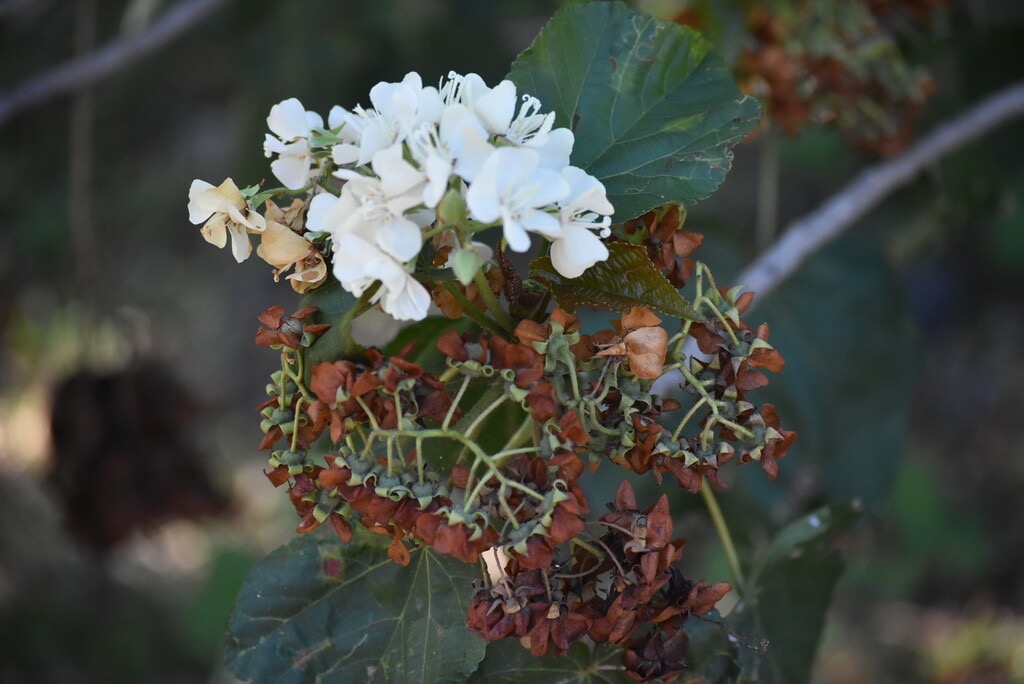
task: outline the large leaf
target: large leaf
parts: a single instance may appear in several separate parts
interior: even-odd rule
[[[555,111],[557,125],[570,127],[576,133],[572,162],[604,182],[618,222],[632,218],[669,201],[694,202],[709,195],[721,184],[732,163],[730,148],[752,129],[760,116],[757,101],[739,93],[723,60],[709,53],[709,43],[689,27],[661,22],[618,3],[593,2],[565,6],[545,27],[535,41],[513,64],[510,76],[520,91],[538,97],[545,110]]]
[[[392,562],[382,548],[341,544],[331,536],[318,534],[298,537],[260,562],[243,584],[230,624],[226,650],[227,666],[241,679],[262,682],[358,682],[435,684],[464,681],[484,655],[484,641],[465,627],[466,614],[479,568],[426,550],[414,551],[411,564],[404,568]]]
[[[765,639],[768,643],[766,653],[748,647],[740,650],[744,680],[772,684],[797,684],[808,681],[818,643],[823,630],[833,591],[844,566],[842,559],[832,548],[832,543],[856,518],[859,506],[845,504],[822,508],[790,524],[779,533],[752,572],[743,601],[729,618],[740,633],[757,639]]]
[[[633,307],[647,307],[675,317],[699,320],[689,303],[653,264],[644,248],[620,242],[608,243],[609,258],[595,264],[575,278],[565,278],[559,274],[547,256],[534,260],[530,265],[531,275],[541,275],[551,282],[553,294],[559,306],[571,313],[580,305],[626,312]]]
[[[561,684],[625,684],[631,681],[625,674],[621,665],[622,649],[611,645],[576,643],[565,657],[546,656],[537,659],[516,639],[503,639],[488,645],[487,656],[469,682],[483,684],[536,684],[554,682]],[[724,627],[712,623],[721,619],[715,610],[703,618],[692,618],[686,625],[686,632],[689,638],[688,655],[689,669],[684,673],[683,681],[705,684],[732,684],[739,671],[737,649]]]
[[[561,684],[624,684],[630,680],[624,675],[620,661],[622,653],[621,649],[605,645],[592,647],[580,642],[572,646],[565,657],[546,656],[542,658],[536,658],[516,639],[502,639],[488,645],[486,657],[473,677],[468,681],[472,684],[545,684],[549,682]]]

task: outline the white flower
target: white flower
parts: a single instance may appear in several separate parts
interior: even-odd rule
[[[538,233],[550,239],[560,238],[562,230],[560,220],[545,209],[566,197],[570,190],[569,184],[560,174],[540,166],[540,157],[535,151],[513,147],[500,147],[490,155],[466,194],[466,201],[472,218],[485,224],[501,219],[505,238],[513,251],[524,252],[531,246],[527,232]]]
[[[406,141],[411,155],[418,165],[427,182],[423,189],[423,202],[428,207],[436,207],[444,195],[451,175],[456,174],[468,182],[472,182],[486,159],[495,149],[488,140],[488,134],[481,122],[470,109],[460,104],[452,104],[444,110],[438,126],[426,124],[417,129]]]
[[[440,95],[435,87],[423,87],[421,77],[415,72],[409,72],[400,83],[379,83],[371,89],[370,97],[373,108],[367,110],[357,107],[352,116],[364,119],[358,142],[358,155],[355,154],[355,142],[332,148],[332,155],[337,163],[350,163],[354,160],[358,167],[369,163],[377,152],[403,141],[424,124],[436,125],[440,119],[444,106]]]
[[[312,243],[288,227],[268,217],[266,230],[261,234],[261,242],[257,249],[257,255],[269,264],[275,267],[274,276],[276,282],[280,275],[294,267],[294,272],[287,276],[294,290],[300,293],[304,293],[320,285],[326,277],[327,267],[323,257]]]
[[[381,308],[397,320],[421,320],[426,317],[431,300],[428,291],[406,271],[402,264],[361,236],[351,233],[341,234],[334,242],[333,273],[344,288],[359,297],[375,282],[380,281],[380,288],[373,298],[380,301]]]
[[[342,234],[354,234],[371,243],[395,259],[404,263],[417,255],[422,247],[422,227],[433,220],[432,216],[426,217],[416,214],[406,215],[407,211],[419,204],[419,197],[407,195],[389,197],[384,191],[381,179],[343,170],[335,174],[347,179],[339,198],[324,192],[313,197],[307,217],[307,229],[330,232],[335,245]]]
[[[280,157],[271,164],[271,170],[284,186],[290,189],[300,189],[309,182],[311,168],[315,161],[309,146],[309,138],[313,128],[323,128],[323,119],[316,112],[306,111],[298,99],[290,98],[273,106],[267,119],[268,128],[278,137],[267,134],[264,143],[264,153],[268,158],[275,154]]]
[[[443,86],[441,91],[446,100],[452,104],[463,104],[473,111],[491,135],[506,135],[515,112],[516,94],[516,86],[509,80],[504,80],[493,88],[488,87],[479,75],[472,73],[463,76],[451,71],[448,83]]]
[[[335,106],[330,111],[328,121],[329,128],[333,131],[337,131],[337,136],[342,142],[333,146],[331,150],[333,161],[339,165],[345,165],[357,162],[360,154],[360,144],[363,132],[369,121],[365,111],[358,107],[353,113],[339,106]]]
[[[607,247],[593,231],[597,229],[603,238],[609,235],[610,215],[614,213],[614,208],[607,199],[605,188],[600,181],[578,168],[569,166],[564,169],[561,175],[570,187],[569,195],[559,203],[559,215],[562,231],[562,235],[552,241],[550,253],[552,264],[558,272],[569,278],[576,278],[596,263],[607,259],[609,254]]]
[[[197,179],[192,182],[189,192],[189,201],[188,205],[190,221],[194,224],[204,223],[201,233],[206,241],[220,248],[225,246],[230,234],[233,255],[239,264],[251,254],[250,232],[261,232],[265,230],[266,224],[263,216],[249,209],[248,203],[232,180],[228,178],[219,186],[215,187],[210,183]]]
[[[531,95],[522,95],[522,103],[516,113],[517,96],[515,85],[509,80],[504,80],[492,89],[487,86],[479,75],[473,73],[462,76],[452,72],[447,82],[440,91],[447,102],[464,104],[474,112],[490,134],[503,137],[515,146],[531,148],[541,156],[541,166],[558,172],[568,164],[574,141],[574,134],[567,128],[553,129],[555,114],[551,112],[540,114],[541,102]]]

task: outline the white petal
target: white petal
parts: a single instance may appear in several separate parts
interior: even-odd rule
[[[271,171],[285,187],[294,190],[304,187],[309,181],[311,157],[301,147],[295,151],[300,154],[292,154],[292,149],[286,154],[282,154],[278,159],[271,163]],[[298,146],[305,146],[305,141],[292,144]]]
[[[504,80],[499,85],[478,97],[474,99],[473,105],[476,112],[485,126],[491,134],[500,135],[505,134],[508,130],[514,114],[516,101],[516,87],[510,80]]]
[[[418,254],[422,246],[422,235],[419,228],[412,222],[402,217],[396,217],[377,231],[376,240],[377,244],[383,251],[401,262],[408,261]]]
[[[568,196],[562,203],[566,208],[570,208],[574,211],[591,211],[606,216],[614,214],[614,208],[607,199],[605,187],[599,180],[577,167],[567,166],[562,171],[561,175],[569,183],[570,189]]]
[[[345,123],[346,114],[350,114],[345,109],[336,105],[331,108],[328,117],[328,127],[332,130],[339,128]]]
[[[579,277],[586,269],[598,262],[606,260],[609,254],[606,245],[590,230],[569,225],[564,227],[564,233],[563,237],[552,242],[550,253],[553,265],[559,273],[569,278]]]
[[[436,125],[439,121],[445,109],[443,100],[436,88],[430,86],[420,90],[417,107],[417,125],[430,124]]]
[[[215,187],[211,184],[196,178],[192,183],[189,190],[189,201],[188,206],[190,222],[197,225],[205,222],[211,216],[212,212],[201,208],[197,206],[196,201],[198,196],[208,190]]]
[[[268,128],[286,143],[301,137],[307,137],[310,131],[309,122],[304,107],[298,99],[290,98],[273,106],[267,119]]]
[[[309,133],[315,128],[323,129],[323,119],[318,113],[310,111],[306,111],[305,116],[307,127],[307,132],[306,137],[308,137]]]
[[[232,245],[232,252],[234,257],[238,263],[245,261],[249,256],[252,249],[249,237],[244,228],[236,224],[232,224],[227,227],[230,234]]]
[[[381,180],[381,186],[385,194],[391,198],[408,192],[425,181],[422,173],[406,161],[403,156],[403,146],[398,143],[376,153],[372,161],[372,168]]]
[[[490,155],[487,159],[466,193],[467,206],[472,217],[476,220],[487,223],[497,220],[501,214],[501,200],[499,196],[499,183],[502,178],[502,171],[512,171],[502,164],[503,158],[502,153],[505,148],[500,148]]]
[[[544,137],[543,144],[530,144],[533,139],[527,143],[526,147],[537,151],[540,155],[540,166],[559,172],[569,164],[571,152],[574,145],[574,134],[566,127],[553,130]]]
[[[423,189],[423,202],[428,207],[433,208],[438,205],[446,192],[449,180],[453,170],[451,163],[438,156],[434,156],[427,159],[424,165],[424,170],[428,179],[427,185]]]
[[[338,201],[338,197],[333,195],[328,192],[321,192],[312,198],[308,209],[306,225],[309,230],[316,231],[325,231],[330,229],[327,219],[330,214],[332,209]]]
[[[378,121],[372,121],[363,132],[360,144],[360,150],[357,165],[362,166],[369,163],[377,152],[393,144],[396,140],[394,134],[384,129]]]
[[[378,248],[360,237],[352,234],[344,234],[335,242],[333,258],[333,273],[345,289],[358,296],[377,278],[369,277],[367,271],[383,259],[388,259]]]
[[[207,211],[211,213],[226,213],[230,207],[244,208],[246,203],[240,191],[229,177],[219,186],[210,188],[197,194],[192,202],[197,211]]]
[[[560,174],[545,168],[538,168],[530,175],[529,182],[534,189],[529,206],[536,207],[544,207],[555,203],[568,196],[570,189],[569,183],[564,180]]]
[[[426,316],[431,302],[430,295],[423,285],[407,274],[404,286],[398,289],[388,289],[385,293],[381,304],[382,308],[397,320],[423,320]]]
[[[538,233],[549,239],[561,238],[563,234],[563,226],[559,219],[555,216],[547,212],[540,210],[532,209],[522,211],[520,215],[520,221],[523,227],[528,231]]]
[[[511,217],[506,217],[503,223],[503,234],[511,250],[518,252],[524,252],[528,250],[530,246],[530,239],[528,234],[520,224]]]
[[[331,149],[332,158],[335,164],[342,165],[352,164],[358,161],[360,157],[360,146],[347,143],[343,143],[333,146]]]

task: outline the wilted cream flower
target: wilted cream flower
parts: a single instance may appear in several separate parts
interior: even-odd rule
[[[268,218],[257,253],[263,260],[275,267],[275,281],[281,275],[294,267],[295,271],[286,277],[296,292],[303,293],[314,288],[323,282],[327,274],[327,265],[321,253],[311,242],[284,225]]]
[[[248,234],[263,232],[267,226],[263,216],[250,209],[246,200],[232,180],[228,178],[218,187],[198,179],[194,180],[190,188],[188,205],[190,221],[194,224],[204,224],[201,233],[206,241],[220,248],[225,246],[230,234],[232,245],[232,252],[237,262],[241,263],[251,254],[251,245]]]

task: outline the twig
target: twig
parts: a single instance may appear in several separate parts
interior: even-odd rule
[[[118,39],[91,53],[64,64],[29,81],[7,93],[0,94],[0,127],[20,111],[40,104],[56,96],[89,87],[101,79],[123,69],[135,61],[157,50],[187,31],[205,17],[228,2],[228,0],[184,0],[165,13],[145,31],[130,38]]]
[[[2,0],[0,3],[0,19],[1,19],[9,15],[13,15],[26,9],[32,5],[36,0]]]
[[[94,97],[92,89],[86,88],[77,92],[71,101],[71,116],[69,136],[69,171],[68,216],[75,266],[75,280],[80,292],[91,294],[99,268],[95,233],[92,188],[94,154],[93,143]],[[96,0],[78,0],[75,4],[75,35],[74,40],[76,56],[87,54],[94,48],[96,35]]]
[[[1013,119],[1024,115],[1024,83],[1018,83],[983,100],[961,115],[940,126],[919,141],[908,151],[893,159],[865,169],[816,210],[791,224],[778,240],[747,267],[735,280],[755,293],[757,303],[797,270],[811,255],[840,235],[892,193],[912,180],[927,167],[945,156],[962,148],[993,129]]]

